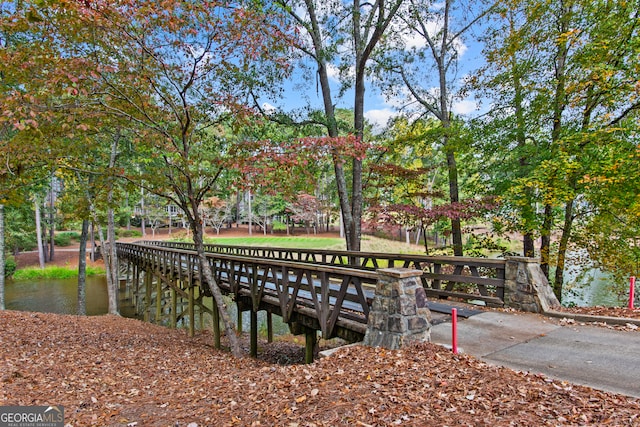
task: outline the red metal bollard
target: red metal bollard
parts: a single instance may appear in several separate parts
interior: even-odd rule
[[[456,308],[452,308],[451,312],[452,318],[452,348],[453,354],[458,354],[457,341],[457,310]]]
[[[634,276],[630,276],[630,285],[629,298],[629,302],[628,307],[633,310],[634,308],[634,301],[635,295],[634,297],[635,289],[634,291],[635,285],[635,278]]]

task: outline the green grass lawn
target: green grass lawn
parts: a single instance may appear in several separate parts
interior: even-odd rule
[[[13,276],[13,280],[27,280],[50,279],[66,279],[78,277],[78,272],[77,268],[53,266],[49,266],[42,269],[35,267],[29,267],[17,270],[16,271]],[[86,270],[87,276],[105,274],[105,269],[88,266]]]
[[[308,236],[257,236],[235,237],[208,237],[205,243],[220,245],[247,246],[262,246],[307,249],[326,249],[339,250],[344,248],[344,240],[339,238],[314,237],[312,234]]]
[[[312,235],[304,236],[263,236],[229,237],[208,237],[205,243],[221,245],[246,246],[258,246],[324,250],[346,250],[346,245],[344,239],[338,238],[319,237]],[[371,236],[363,236],[361,243],[363,251],[370,252],[424,254],[424,248],[417,245],[408,245],[403,242],[393,241]]]

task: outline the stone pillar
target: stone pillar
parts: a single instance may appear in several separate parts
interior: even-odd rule
[[[419,278],[423,274],[420,270],[400,268],[377,269],[379,276],[377,283],[376,290],[369,316],[367,329],[363,343],[369,346],[397,349],[412,342],[419,342],[430,341],[431,315],[427,305],[426,293]]]
[[[521,311],[539,313],[549,311],[560,306],[560,304],[540,267],[540,260],[537,258],[511,256],[506,258],[505,275],[505,293],[504,298],[505,306],[511,307]]]

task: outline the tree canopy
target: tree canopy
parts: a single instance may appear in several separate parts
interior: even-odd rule
[[[593,261],[618,275],[638,273],[638,130],[640,103],[639,1],[614,2],[577,0],[554,2],[520,0],[466,4],[457,1],[323,2],[310,0],[177,2],[144,0],[102,1],[40,0],[0,3],[0,205],[8,205],[7,215],[28,215],[33,200],[45,192],[53,176],[65,183],[61,201],[74,207],[75,219],[109,226],[105,242],[114,242],[113,223],[151,193],[179,209],[191,229],[196,244],[203,243],[206,200],[226,200],[224,213],[216,223],[234,215],[233,194],[248,193],[266,233],[269,216],[286,215],[286,205],[307,201],[302,221],[309,222],[322,211],[339,207],[348,249],[359,250],[363,221],[379,215],[409,231],[450,224],[453,253],[462,255],[464,225],[477,221],[493,224],[493,231],[520,235],[523,256],[538,256],[561,296],[566,258],[574,248],[587,248]],[[367,93],[375,87],[398,104],[397,117],[378,133],[365,120]],[[473,115],[456,114],[454,104],[474,95],[479,106]],[[294,77],[305,105],[295,110],[286,106]],[[465,56],[466,45],[482,45],[482,62]],[[349,109],[337,108],[337,99],[349,99]],[[9,230],[10,245],[20,235]]]

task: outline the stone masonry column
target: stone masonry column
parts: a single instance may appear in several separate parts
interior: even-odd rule
[[[506,261],[505,272],[505,293],[504,298],[505,306],[511,307],[521,311],[538,313],[545,312],[560,306],[560,304],[540,267],[539,258],[533,258],[514,256],[505,257]]]
[[[421,342],[430,341],[431,313],[427,305],[426,293],[419,278],[423,274],[420,270],[400,268],[377,269],[379,276],[371,310],[369,314],[368,325],[363,344],[370,346],[391,349],[397,349],[412,342]]]

